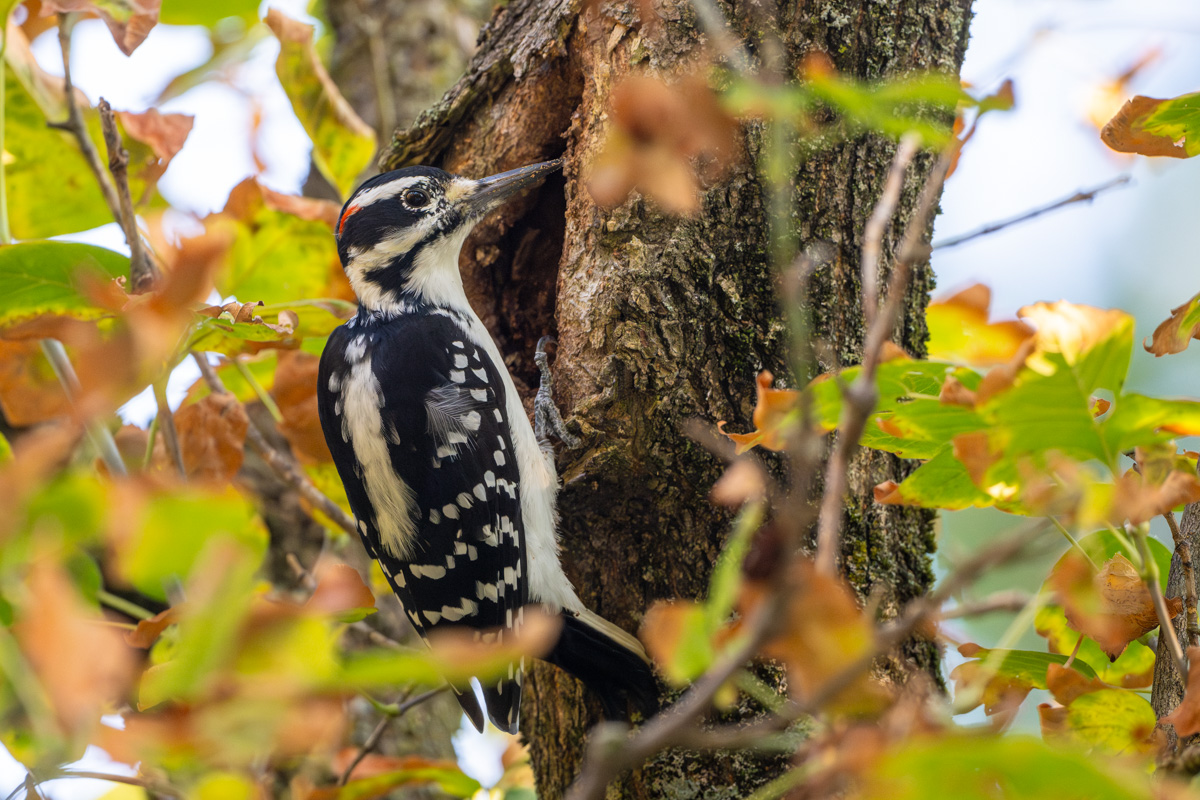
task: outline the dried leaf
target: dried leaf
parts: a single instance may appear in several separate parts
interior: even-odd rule
[[[158,109],[152,108],[140,113],[123,111],[118,113],[121,124],[127,134],[135,139],[148,145],[164,170],[168,163],[182,148],[194,124],[194,116],[176,113],[162,114]]]
[[[28,599],[13,630],[51,703],[59,723],[73,734],[97,727],[102,710],[126,696],[134,676],[134,658],[118,631],[100,624],[100,616],[86,607],[66,572],[56,564],[42,557],[31,564],[26,581]]]
[[[635,189],[646,194],[670,213],[689,215],[699,210],[701,184],[721,177],[735,158],[739,147],[739,131],[736,121],[726,113],[702,76],[689,76],[672,85],[651,76],[633,76],[620,83],[612,92],[611,130],[601,152],[588,167],[586,180],[590,194],[598,204],[608,207],[619,205]]]
[[[1144,348],[1158,357],[1181,352],[1187,348],[1191,340],[1200,337],[1200,294],[1196,294],[1188,302],[1173,309],[1169,318],[1158,325],[1153,333],[1149,343],[1143,343]]]
[[[1058,664],[1050,664],[1047,669],[1046,681],[1047,687],[1057,702],[1064,706],[1069,705],[1081,695],[1110,688],[1107,684],[1095,677],[1089,678],[1077,670]]]
[[[1150,592],[1129,560],[1118,553],[1101,567],[1100,572],[1093,576],[1090,566],[1082,556],[1070,553],[1055,568],[1049,579],[1073,629],[1093,638],[1114,661],[1131,642],[1160,625]],[[1182,599],[1171,598],[1167,600],[1169,614],[1173,617],[1182,609]]]
[[[249,423],[244,407],[232,396],[211,394],[196,403],[186,406],[174,414],[185,471],[189,479],[227,483],[241,467],[244,456],[244,445]]]
[[[1101,140],[1114,151],[1153,156],[1188,158],[1200,152],[1200,137],[1197,133],[1197,124],[1200,120],[1200,92],[1169,99],[1157,99],[1138,95],[1130,99],[1104,127],[1101,132]]]
[[[988,716],[995,718],[995,725],[1005,726],[1014,718],[1021,705],[1032,689],[1032,683],[1017,676],[1004,674],[986,669],[982,661],[976,660],[960,664],[951,671],[950,677],[955,685],[955,694],[959,695],[983,684],[978,698]],[[969,648],[973,647],[977,649],[977,645],[964,645],[959,648],[961,654],[969,657],[974,654]]]
[[[757,400],[752,420],[757,429],[749,434],[737,434],[729,433],[724,430],[725,420],[719,421],[718,426],[722,433],[734,441],[737,445],[736,453],[740,454],[759,445],[777,451],[784,449],[786,442],[787,426],[791,422],[800,394],[794,390],[781,390],[772,388],[773,376],[769,371],[762,371],[756,379]]]
[[[319,357],[298,351],[287,351],[280,353],[275,375],[275,382],[271,391],[282,416],[279,428],[301,461],[308,464],[332,463],[332,457],[325,441],[318,414],[316,393]]]
[[[41,13],[44,17],[54,13],[74,12],[97,15],[105,22],[117,45],[126,56],[130,55],[145,39],[158,21],[161,0],[42,0]]]
[[[135,630],[125,633],[125,641],[132,647],[147,649],[151,647],[169,626],[179,621],[182,611],[182,606],[172,606],[148,619],[144,620],[139,620]]]
[[[1146,522],[1179,506],[1200,500],[1200,480],[1193,469],[1189,472],[1171,471],[1161,483],[1156,485],[1145,477],[1131,472],[1117,478],[1109,519],[1118,524],[1127,519],[1135,525]]]
[[[0,341],[0,410],[9,424],[16,427],[32,426],[70,413],[70,404],[37,341]]]
[[[952,443],[954,457],[963,463],[972,481],[978,486],[982,488],[986,487],[986,478],[988,470],[993,464],[1000,460],[1001,456],[991,452],[988,433],[984,431],[979,431],[954,436]]]
[[[766,493],[766,476],[758,465],[748,460],[739,460],[734,462],[714,485],[711,494],[712,501],[719,505],[738,507],[747,502],[763,498]]]
[[[1182,702],[1172,712],[1161,719],[1160,723],[1173,725],[1178,736],[1187,737],[1200,732],[1200,647],[1189,647],[1186,652],[1189,666],[1187,684]]]
[[[363,581],[358,571],[347,564],[328,563],[322,562],[316,572],[317,586],[305,604],[304,609],[325,614],[336,614],[363,609],[375,610],[376,606],[375,596]]]

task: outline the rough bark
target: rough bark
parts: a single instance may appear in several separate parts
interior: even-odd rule
[[[687,419],[727,420],[739,430],[749,427],[755,375],[764,368],[786,376],[786,333],[777,304],[763,183],[758,172],[759,130],[747,127],[743,159],[732,175],[706,192],[701,213],[694,219],[671,218],[636,196],[610,212],[596,207],[582,183],[580,170],[603,142],[609,94],[625,75],[644,70],[669,78],[705,62],[705,41],[691,5],[683,0],[654,1],[661,22],[649,27],[623,4],[580,6],[569,0],[510,0],[486,25],[467,73],[413,128],[397,134],[382,161],[386,168],[428,162],[473,177],[565,154],[565,172],[483,224],[464,249],[463,271],[471,301],[511,359],[510,368],[529,385],[534,384],[533,345],[546,332],[558,336],[557,400],[585,443],[560,455],[563,559],[583,598],[595,610],[633,631],[654,599],[700,597],[726,534],[727,518],[706,500],[720,466],[681,432]],[[793,178],[792,223],[803,248],[819,243],[832,255],[815,275],[811,305],[816,335],[828,345],[820,370],[857,362],[863,336],[858,265],[863,226],[879,193],[895,146],[868,134],[809,153]],[[842,73],[869,80],[925,68],[957,74],[967,40],[970,0],[909,0],[884,4],[850,0],[784,3],[776,14],[790,72],[812,49],[827,53]],[[880,480],[902,478],[907,467],[885,454],[864,454],[854,462],[844,527],[843,568],[860,594],[879,597],[884,615],[928,589],[933,538],[928,514],[873,504],[871,489]],[[540,797],[557,799],[578,771],[586,730],[597,718],[576,682],[549,667],[537,667],[529,680],[522,724],[532,747]],[[666,753],[612,791],[619,797],[742,797],[781,769],[781,759]],[[932,280],[927,264],[919,266],[896,340],[914,354],[924,351],[923,312]],[[735,3],[723,8],[753,53],[763,38],[760,4]],[[898,681],[909,668],[937,673],[937,654],[931,645],[913,645],[882,673]],[[884,252],[898,239],[930,162],[915,167]]]
[[[1159,636],[1151,701],[1156,716],[1160,719],[1173,711],[1183,700],[1186,680],[1177,670],[1164,637]],[[1185,509],[1179,523],[1183,541],[1191,551],[1193,563],[1200,563],[1200,504],[1188,504]],[[1185,592],[1184,574],[1180,555],[1176,551],[1172,557],[1165,596],[1170,597],[1183,597]],[[1186,748],[1200,744],[1200,734],[1185,737],[1181,742],[1173,725],[1161,725],[1167,736],[1167,753],[1180,753]],[[1174,625],[1178,639],[1186,648],[1188,640],[1186,613],[1175,616]]]

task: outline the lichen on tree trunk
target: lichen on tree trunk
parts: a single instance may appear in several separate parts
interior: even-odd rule
[[[533,345],[542,334],[556,333],[560,344],[556,367],[557,400],[585,442],[580,449],[560,452],[563,562],[584,599],[595,610],[633,631],[654,599],[700,597],[726,534],[728,517],[706,499],[720,465],[681,431],[688,419],[729,420],[738,430],[750,425],[755,375],[763,369],[787,375],[786,340],[769,253],[766,193],[758,170],[759,132],[747,127],[743,159],[728,177],[707,190],[696,218],[672,218],[637,196],[609,212],[596,206],[583,185],[582,169],[604,141],[609,94],[622,77],[645,69],[666,79],[692,70],[708,57],[694,10],[685,0],[655,1],[660,21],[649,27],[624,5],[603,4],[581,13],[576,2],[512,0],[489,21],[467,73],[413,128],[397,134],[383,160],[385,168],[429,162],[473,177],[564,154],[564,174],[483,224],[464,249],[462,269],[470,298],[525,384],[534,385]],[[895,145],[865,134],[808,154],[793,176],[793,227],[802,248],[819,244],[830,256],[814,274],[810,300],[814,335],[827,344],[822,370],[857,362],[863,335],[858,264],[862,231],[882,185]],[[812,50],[824,51],[845,74],[870,80],[926,68],[957,74],[967,41],[970,0],[912,0],[890,4],[826,0],[782,5],[776,15],[790,71]],[[908,467],[888,455],[862,454],[852,465],[843,539],[843,568],[859,594],[879,597],[884,615],[927,590],[931,582],[932,519],[925,513],[872,503],[872,487],[881,480],[901,478]],[[578,772],[586,729],[597,718],[576,682],[547,666],[532,673],[522,714],[542,798],[557,799]],[[776,774],[783,760],[732,756],[705,758],[675,752],[662,755],[612,791],[622,797],[739,797]],[[923,310],[933,281],[927,265],[918,265],[896,341],[916,355],[924,350]],[[926,157],[912,169],[896,221],[885,239],[884,268],[932,162]],[[898,680],[911,668],[936,673],[937,654],[931,645],[914,644],[882,674]],[[763,39],[754,3],[723,8],[751,49]]]

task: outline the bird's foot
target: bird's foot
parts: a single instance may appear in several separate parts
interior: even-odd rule
[[[552,336],[544,336],[539,340],[535,353],[535,362],[540,372],[540,384],[534,400],[534,431],[539,441],[546,442],[551,433],[570,448],[580,447],[580,439],[567,431],[560,413],[553,400],[552,393],[553,380],[548,361],[547,345],[556,343]]]

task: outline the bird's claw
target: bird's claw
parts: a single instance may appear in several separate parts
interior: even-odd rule
[[[538,342],[535,353],[535,362],[540,372],[540,382],[534,403],[534,431],[539,441],[546,442],[551,433],[571,449],[581,445],[579,438],[567,431],[558,408],[553,401],[552,392],[553,381],[546,347],[557,342],[552,336],[543,336]]]

